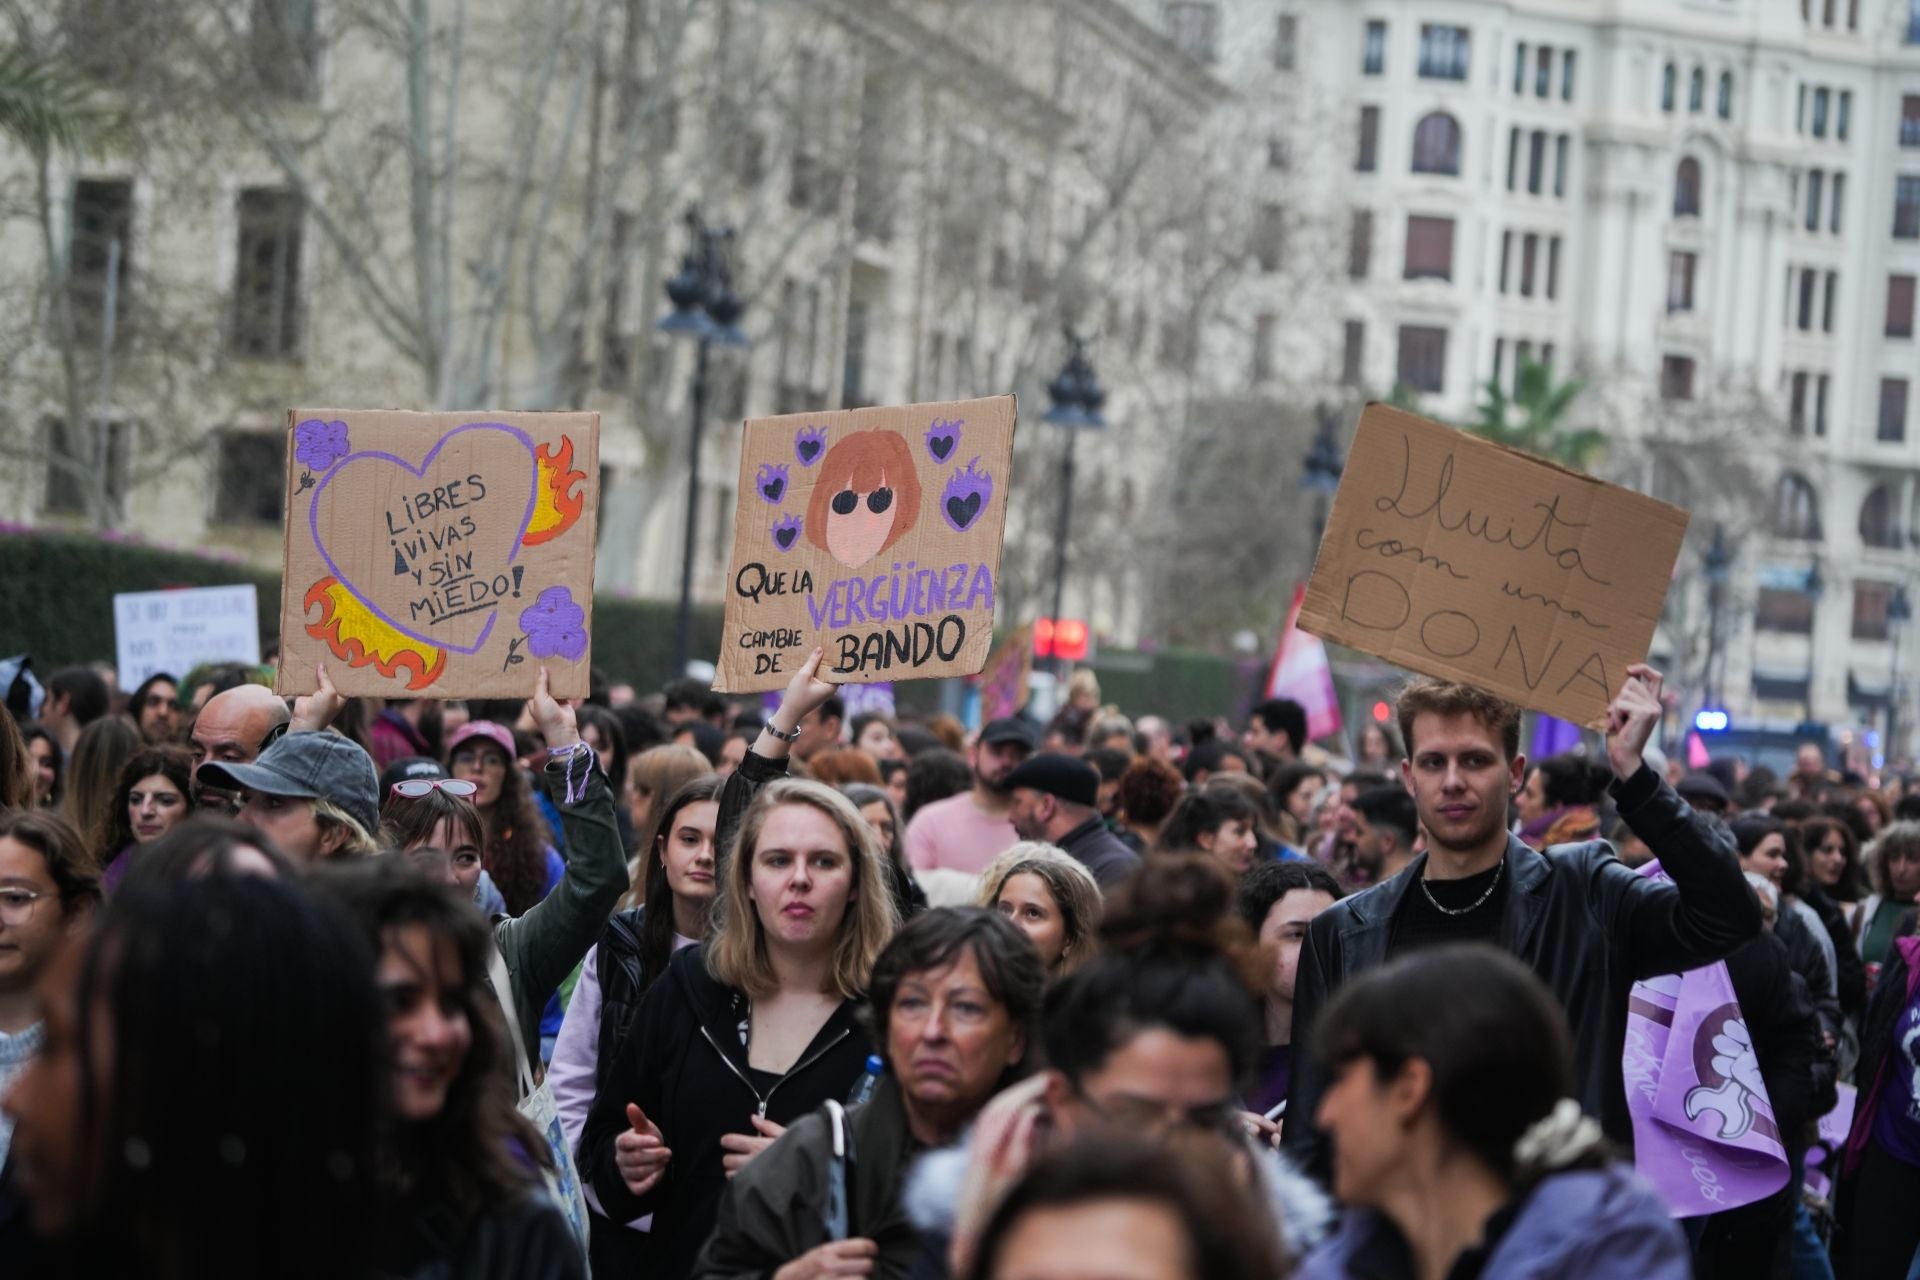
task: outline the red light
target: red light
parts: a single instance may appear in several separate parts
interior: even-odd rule
[[[1063,619],[1058,622],[1054,629],[1055,656],[1071,661],[1084,660],[1088,654],[1089,642],[1089,628],[1083,620]]]
[[[1085,621],[1076,619],[1062,619],[1056,624],[1053,619],[1041,617],[1033,622],[1033,650],[1037,657],[1057,657],[1071,662],[1084,660],[1089,653],[1090,629]]]
[[[1391,719],[1392,711],[1390,704],[1384,701],[1379,701],[1374,704],[1372,711],[1373,717],[1376,722],[1385,723]]]

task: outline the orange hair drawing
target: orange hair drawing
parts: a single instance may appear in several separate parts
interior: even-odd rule
[[[915,527],[920,514],[921,490],[913,454],[906,437],[892,431],[876,430],[851,434],[832,446],[822,460],[811,494],[805,520],[805,537],[821,550],[827,550],[827,528],[831,499],[847,488],[864,495],[886,486],[894,491],[894,521],[879,552],[886,551]]]

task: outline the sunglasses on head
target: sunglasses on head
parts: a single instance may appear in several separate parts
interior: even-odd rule
[[[831,502],[832,511],[840,515],[850,514],[857,509],[861,495],[851,489],[845,489],[835,494]],[[883,486],[872,491],[866,497],[866,504],[869,510],[875,514],[884,513],[891,505],[894,495],[891,488]]]
[[[393,784],[390,794],[411,799],[423,798],[435,790],[441,790],[452,796],[469,798],[477,793],[477,785],[471,781],[451,778],[433,779],[408,779]]]

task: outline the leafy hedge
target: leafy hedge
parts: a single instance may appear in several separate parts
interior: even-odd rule
[[[46,673],[76,662],[115,658],[113,599],[115,594],[180,587],[255,584],[259,597],[264,647],[277,639],[280,574],[190,551],[74,534],[12,531],[0,534],[0,657],[23,652],[33,654],[36,670]],[[660,687],[671,675],[675,604],[601,596],[595,600],[594,655],[596,666],[643,689]],[[692,648],[695,654],[718,653],[721,617],[717,606],[695,609]]]
[[[116,652],[112,600],[115,593],[253,582],[259,593],[264,646],[277,639],[280,574],[186,550],[76,534],[8,530],[0,534],[0,657],[27,651],[42,674],[76,662],[113,659]],[[1180,649],[1151,654],[1103,652],[1092,665],[1101,682],[1103,699],[1136,715],[1152,713],[1176,719],[1225,714],[1238,717],[1252,700],[1261,672],[1212,655]],[[596,596],[592,655],[597,668],[644,691],[661,687],[671,676],[676,603]],[[717,605],[695,609],[691,647],[695,656],[719,653],[721,614]],[[900,688],[902,709],[934,710],[940,702],[935,682],[914,682]]]

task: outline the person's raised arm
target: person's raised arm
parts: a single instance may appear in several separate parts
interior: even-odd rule
[[[494,932],[514,982],[514,995],[521,1011],[536,1019],[551,994],[596,941],[628,884],[625,854],[620,840],[612,793],[591,749],[581,742],[574,707],[551,696],[549,673],[543,666],[529,708],[548,746],[549,759],[541,778],[559,812],[569,854],[563,878],[546,897],[519,917],[499,923]]]
[[[1623,950],[1626,967],[1637,978],[1682,971],[1723,958],[1762,929],[1760,910],[1742,875],[1731,836],[1724,826],[1691,808],[1658,773],[1645,764],[1642,753],[1663,716],[1661,673],[1645,664],[1634,664],[1608,712],[1607,757],[1616,778],[1610,789],[1622,818],[1658,859],[1671,885],[1641,876],[1612,859],[1597,867],[1596,904],[1609,928],[1610,941]]]
[[[818,677],[825,650],[816,647],[791,677],[779,705],[756,738],[739,767],[727,779],[719,796],[715,835],[716,858],[725,856],[742,818],[763,785],[786,775],[791,744],[802,721],[833,697],[837,686]]]

